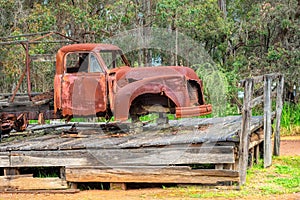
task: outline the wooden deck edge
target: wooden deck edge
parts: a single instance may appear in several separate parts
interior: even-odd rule
[[[257,145],[264,141],[264,139],[261,139],[256,141],[250,142],[249,147],[249,149],[251,149]]]
[[[201,184],[216,184],[220,182],[225,182],[230,181],[235,182],[239,182],[239,172],[231,170],[215,170],[197,169],[193,170],[186,168],[178,168],[174,167],[168,168],[161,168],[157,167],[156,169],[144,167],[136,168],[120,168],[112,169],[98,168],[86,167],[88,168],[80,167],[66,167],[66,181],[71,182],[100,182],[123,183],[178,183]]]
[[[0,190],[0,193],[7,193],[11,194],[10,193],[14,194],[18,193],[35,194],[45,193],[58,194],[72,194],[80,192],[80,189],[61,189],[55,190],[57,189],[53,190],[49,189],[44,189],[42,190]]]
[[[11,190],[45,190],[64,189],[68,189],[68,187],[67,182],[57,177],[58,178],[36,178],[29,176],[23,175],[19,175],[15,177],[11,176],[7,177],[8,176],[1,176],[0,179],[0,190],[4,191]]]

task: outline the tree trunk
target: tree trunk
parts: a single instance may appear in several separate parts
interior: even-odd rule
[[[218,0],[218,4],[221,11],[223,12],[223,13],[225,19],[227,15],[226,4],[226,0]]]

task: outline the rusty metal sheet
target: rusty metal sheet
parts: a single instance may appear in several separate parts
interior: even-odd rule
[[[170,99],[171,99],[178,109],[177,116],[186,117],[198,116],[211,113],[211,106],[207,105],[202,107],[199,105],[205,104],[202,88],[202,81],[200,80],[192,69],[185,67],[178,67],[174,66],[168,67],[161,67],[130,68],[124,68],[117,71],[115,77],[117,84],[113,107],[114,115],[116,120],[127,120],[131,104],[136,97],[145,94],[159,94],[164,95]],[[192,80],[194,85],[190,85]]]
[[[62,81],[61,92],[61,107],[63,116],[71,115],[86,116],[95,115],[100,112],[105,112],[106,110],[107,99],[106,94],[106,79],[104,74],[98,73],[93,73],[89,74],[85,73],[79,73],[75,74],[65,74]]]
[[[28,124],[28,123],[25,112],[18,115],[9,113],[11,114],[2,113],[0,117],[0,136],[1,138],[1,134],[9,134],[12,129],[16,130],[17,131],[23,131],[27,128]]]
[[[128,115],[129,109],[133,100],[140,95],[145,94],[158,94],[162,93],[171,99],[176,105],[180,107],[189,106],[189,100],[188,93],[186,89],[186,81],[184,77],[185,76],[171,75],[169,76],[153,77],[134,82],[131,83],[123,87],[118,89],[115,97],[114,108],[114,115],[116,120],[128,120]]]
[[[64,63],[65,55],[70,52],[91,51],[97,52],[101,51],[110,50],[120,51],[122,50],[118,47],[114,45],[108,44],[103,44],[89,43],[85,43],[83,44],[74,44],[65,46],[58,50],[57,54],[56,55],[56,74],[63,74],[64,70]]]

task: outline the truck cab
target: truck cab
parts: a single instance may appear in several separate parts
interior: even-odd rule
[[[120,121],[124,121],[130,118],[135,118],[153,112],[160,112],[176,114],[176,117],[185,117],[198,116],[211,113],[212,109],[210,104],[205,104],[202,82],[193,70],[187,67],[175,66],[149,67],[144,67],[132,68],[119,47],[109,44],[74,44],[62,47],[57,53],[56,60],[56,72],[54,82],[54,111],[64,117],[87,116],[94,116],[110,118],[114,116],[115,120]]]

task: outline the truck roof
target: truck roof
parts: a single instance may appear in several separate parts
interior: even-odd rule
[[[121,50],[120,48],[116,46],[111,44],[93,43],[82,43],[80,44],[73,44],[65,46],[60,49],[60,51],[64,53],[68,52],[79,51],[90,51],[94,50],[98,51],[113,50]]]
[[[65,54],[66,55],[69,52],[91,51],[112,51],[116,50],[117,51],[121,51],[121,49],[120,48],[116,46],[111,44],[93,43],[82,43],[78,44],[73,44],[65,46],[59,49],[56,55],[56,74],[62,74],[64,69],[64,64],[63,66]]]

